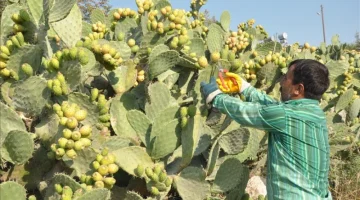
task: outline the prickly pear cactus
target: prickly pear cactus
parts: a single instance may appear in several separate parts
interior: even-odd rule
[[[218,77],[218,69],[226,69],[241,76],[257,89],[262,90],[275,99],[279,99],[279,78],[286,73],[288,64],[295,59],[302,58],[318,60],[329,68],[331,82],[329,90],[325,93],[320,102],[333,128],[329,129],[333,135],[341,131],[341,136],[331,138],[332,156],[358,142],[353,133],[359,125],[360,57],[358,52],[345,50],[338,36],[333,36],[331,45],[323,43],[318,47],[296,43],[285,47],[277,41],[270,41],[264,27],[255,24],[255,18],[240,23],[235,30],[231,30],[231,15],[227,10],[222,13],[218,22],[208,24],[200,8],[206,4],[206,0],[193,0],[190,5],[191,11],[173,7],[168,0],[135,0],[137,8],[114,8],[107,14],[96,8],[91,12],[90,21],[85,21],[75,0],[28,0],[24,1],[10,1],[1,16],[0,43],[0,132],[2,183],[0,187],[1,199],[34,199],[34,195],[26,197],[26,191],[34,191],[39,199],[166,199],[170,196],[183,199],[238,199],[247,197],[245,190],[250,173],[249,165],[262,167],[260,160],[266,156],[266,132],[241,126],[229,117],[206,107],[200,88],[201,81],[209,82],[211,76]],[[243,96],[233,95],[243,100]]]

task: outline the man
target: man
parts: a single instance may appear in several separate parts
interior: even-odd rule
[[[267,191],[268,199],[286,199],[295,200],[304,199],[308,200],[319,199],[332,199],[331,194],[328,189],[329,153],[328,133],[325,114],[319,106],[319,102],[323,94],[329,88],[329,73],[327,67],[315,60],[302,59],[293,61],[289,64],[288,71],[283,77],[280,83],[281,87],[281,102],[276,101],[262,92],[258,91],[248,83],[235,74],[227,72],[227,76],[235,78],[237,83],[225,91],[224,86],[219,87],[224,91],[220,90],[213,76],[209,84],[201,82],[201,90],[207,102],[242,125],[268,131],[269,135],[268,142],[267,187]],[[237,98],[228,95],[225,93],[241,93],[246,97],[246,103]],[[228,77],[224,82],[229,85],[233,84]]]

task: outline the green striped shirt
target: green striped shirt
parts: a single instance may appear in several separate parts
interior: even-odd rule
[[[332,199],[331,194],[328,189],[329,153],[328,133],[325,115],[317,100],[307,99],[291,100],[284,102],[280,102],[276,101],[264,93],[251,86],[246,89],[242,93],[246,98],[246,103],[237,98],[224,94],[218,94],[213,102],[213,106],[229,116],[242,125],[256,128],[264,130],[269,133],[268,143],[267,186],[267,191],[268,199],[289,199],[293,200],[304,199],[308,200],[317,199]]]

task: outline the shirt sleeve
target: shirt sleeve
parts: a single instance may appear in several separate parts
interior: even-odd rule
[[[261,129],[266,131],[270,131],[285,132],[286,121],[285,110],[281,104],[276,104],[262,105],[258,103],[248,102],[244,102],[237,98],[229,96],[225,94],[218,94],[213,102],[213,107],[217,108],[221,112],[230,116],[234,120],[240,124],[246,126]]]
[[[259,91],[255,88],[252,86],[250,86],[246,88],[242,93],[245,97],[247,102],[249,102],[258,103],[262,105],[266,105],[276,103],[278,103],[278,101],[277,101],[268,95],[263,91]]]

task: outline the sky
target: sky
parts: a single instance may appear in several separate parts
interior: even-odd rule
[[[208,10],[212,16],[219,20],[223,11],[229,11],[231,15],[231,24],[230,29],[236,31],[238,24],[252,18],[256,20],[255,25],[262,25],[270,36],[274,36],[279,35],[285,32],[288,37],[288,43],[291,44],[297,42],[301,44],[307,42],[311,45],[318,46],[323,42],[323,32],[320,5],[323,5],[326,44],[330,44],[332,36],[336,34],[340,35],[340,41],[344,43],[351,43],[355,41],[355,33],[360,31],[360,0],[245,0],[208,0],[205,6],[202,7],[200,11]],[[110,3],[113,8],[126,8],[137,9],[135,0],[110,0]],[[191,0],[169,0],[173,8],[190,10],[190,4]]]

